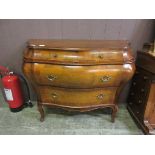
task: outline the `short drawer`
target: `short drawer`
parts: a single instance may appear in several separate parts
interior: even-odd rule
[[[121,65],[107,65],[87,66],[74,66],[58,65],[42,64],[34,63],[34,65],[28,65],[28,64],[24,67],[28,67],[27,70],[32,70],[34,71],[29,74],[32,74],[33,80],[39,85],[47,85],[59,87],[72,88],[99,88],[109,86],[115,87],[119,86],[123,78],[122,76],[123,70],[123,66]]]
[[[100,106],[106,104],[115,104],[113,103],[114,101],[116,92],[116,88],[95,89],[72,89],[56,88],[45,86],[40,86],[39,89],[40,96],[41,98],[41,102],[44,103],[52,104],[62,106],[68,106],[76,108],[85,107],[96,106]]]

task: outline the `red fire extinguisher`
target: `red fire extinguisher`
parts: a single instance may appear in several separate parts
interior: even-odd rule
[[[30,106],[31,107],[33,106],[30,100],[30,95],[29,91],[28,86],[25,79],[24,78],[24,77],[18,74],[18,75],[12,72],[11,72],[6,68],[2,66],[0,66],[0,71],[2,83],[3,89],[3,91],[5,95],[5,100],[8,102],[10,110],[12,111],[10,112],[17,112],[21,111],[24,107]],[[21,83],[20,80],[22,79],[26,85],[28,93],[29,100],[26,103],[24,100],[24,95],[22,91]]]

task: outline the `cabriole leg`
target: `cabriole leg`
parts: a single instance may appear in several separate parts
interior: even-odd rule
[[[40,112],[41,118],[40,116],[40,121],[43,122],[44,120],[44,113],[43,106],[40,104],[38,104],[38,111]]]
[[[116,105],[112,108],[111,121],[113,124],[115,121],[116,114],[118,110],[118,107]]]

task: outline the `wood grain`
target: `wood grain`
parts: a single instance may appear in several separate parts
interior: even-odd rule
[[[40,120],[43,121],[44,119],[44,113],[43,106],[60,107],[69,110],[87,111],[92,110],[99,108],[103,108],[108,107],[112,109],[111,119],[113,123],[116,116],[118,100],[121,91],[124,86],[131,78],[134,72],[135,68],[134,63],[134,59],[131,53],[131,49],[127,41],[107,41],[99,40],[101,41],[79,40],[30,40],[27,48],[24,54],[24,58],[23,69],[25,75],[30,82],[33,86],[37,94],[38,98],[38,109],[41,116]]]
[[[115,95],[117,88],[110,87],[102,89],[73,89],[59,88],[46,86],[45,86],[38,87],[39,91],[40,91],[41,99],[42,102],[48,103],[52,105],[53,104],[61,106],[76,108],[88,108],[93,107],[100,106],[104,104],[114,104],[113,102],[115,98]]]
[[[121,83],[124,78],[123,74],[128,73],[124,71],[123,65],[108,65],[88,66],[76,66],[60,65],[44,64],[34,63],[33,70],[33,74],[31,74],[31,76],[38,85],[47,85],[59,87],[72,88],[93,88],[112,87],[116,87],[120,86]],[[26,63],[23,68],[27,68],[29,71],[31,68],[31,63]],[[30,75],[30,73],[25,74]]]

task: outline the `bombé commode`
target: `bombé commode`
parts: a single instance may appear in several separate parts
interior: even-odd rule
[[[98,40],[94,41],[90,40],[30,40],[24,53],[23,71],[28,80],[34,89],[37,95],[38,109],[41,115],[40,121],[44,121],[44,113],[43,106],[54,107],[59,107],[68,110],[73,110],[82,112],[96,109],[101,108],[111,108],[112,110],[111,118],[113,123],[118,109],[118,99],[121,91],[124,86],[132,77],[134,73],[135,68],[134,59],[131,52],[131,49],[127,41],[114,41]]]

